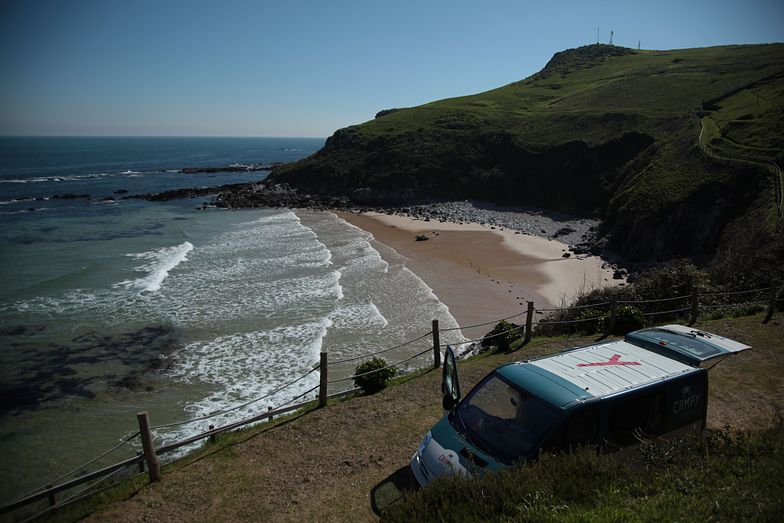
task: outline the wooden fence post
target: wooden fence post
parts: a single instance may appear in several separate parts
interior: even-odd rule
[[[692,291],[691,302],[691,308],[690,325],[693,325],[697,321],[699,310],[699,301],[698,288],[695,286]]]
[[[441,365],[440,337],[439,328],[439,323],[438,319],[433,319],[432,322],[433,349],[433,355],[434,359],[433,368],[438,369]]]
[[[215,443],[216,439],[216,435],[215,434],[211,434],[209,437],[209,442],[211,443]],[[208,427],[209,430],[214,430],[214,428],[215,428],[213,424],[208,425]]]
[[[606,335],[612,335],[615,330],[616,321],[617,305],[617,296],[611,296],[610,301],[610,316],[607,325],[606,331]]]
[[[145,460],[147,464],[149,478],[152,483],[161,480],[160,467],[160,463],[154,449],[152,435],[150,427],[148,413],[145,411],[137,413],[137,417]]]
[[[526,320],[525,330],[524,343],[528,343],[531,339],[532,335],[532,323],[534,308],[534,301],[527,301],[527,305]]]
[[[328,353],[322,351],[320,354],[320,373],[319,396],[319,408],[326,406],[327,402],[328,368]]]
[[[56,499],[54,494],[50,493],[48,496],[48,502],[50,507],[52,507],[56,505]],[[47,484],[46,489],[51,489],[53,485],[48,485]]]
[[[777,294],[778,288],[774,285],[772,285],[770,291],[770,295],[767,313],[765,319],[763,320],[763,324],[767,324],[771,319],[776,308]]]

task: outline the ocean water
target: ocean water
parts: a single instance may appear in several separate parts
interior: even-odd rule
[[[199,210],[206,198],[151,202],[121,196],[188,187],[208,186],[263,179],[265,172],[183,174],[174,171],[182,167],[293,161],[323,146],[322,139],[223,138],[0,138],[0,455],[10,477],[0,487],[0,501],[8,501],[112,447],[137,429],[135,413],[147,410],[155,427],[222,413],[209,419],[155,430],[156,444],[162,444],[284,404],[318,384],[318,371],[261,401],[252,400],[273,392],[312,369],[325,349],[332,362],[352,358],[400,344],[427,332],[434,317],[446,328],[457,326],[448,309],[422,280],[406,268],[405,259],[332,213],[289,209]],[[429,338],[384,354],[389,361],[398,361],[428,348]],[[358,360],[330,366],[331,380],[350,376]],[[113,453],[99,463],[113,463],[140,450],[135,442]],[[408,369],[429,364],[430,355],[406,363]],[[350,380],[332,384],[330,392],[352,387]],[[458,330],[444,337],[445,342],[462,340]],[[58,199],[51,197],[68,193],[90,198]]]

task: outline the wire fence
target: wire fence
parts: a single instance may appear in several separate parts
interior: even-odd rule
[[[235,411],[268,398],[297,383],[318,369],[318,365],[306,373],[291,381],[264,395],[227,409],[215,412],[196,418],[182,421],[159,425],[150,428],[153,430],[175,427],[190,424],[195,422],[209,419]]]
[[[618,305],[652,307],[662,303],[691,299],[690,306],[660,311],[656,310],[639,311],[642,317],[679,316],[689,312],[693,322],[701,310],[768,305],[768,320],[779,303],[784,302],[774,287],[747,290],[700,293],[696,289],[692,295],[671,296],[658,299],[614,300],[570,307],[534,308],[530,301],[526,322],[474,339],[465,339],[451,343],[440,343],[439,334],[492,325],[527,314],[522,312],[499,319],[462,327],[439,329],[437,320],[433,320],[433,329],[426,333],[390,347],[356,356],[329,361],[325,355],[319,364],[297,378],[265,394],[229,408],[191,419],[157,425],[148,430],[158,430],[182,426],[228,414],[270,398],[297,384],[316,371],[320,371],[319,384],[293,396],[273,409],[215,428],[211,424],[209,430],[160,447],[154,450],[155,457],[206,438],[213,438],[220,433],[233,430],[302,408],[317,398],[320,406],[325,405],[328,398],[354,393],[360,389],[351,388],[329,395],[328,386],[356,380],[391,368],[401,369],[403,365],[432,352],[435,365],[440,361],[441,350],[449,346],[480,344],[505,336],[525,334],[527,341],[534,328],[575,325],[589,322],[613,324],[616,319]],[[140,429],[84,463],[51,480],[0,508],[2,514],[47,498],[50,505],[35,518],[115,485],[103,485],[109,480],[121,475],[122,471],[133,465],[140,467],[149,456],[138,455],[87,474],[86,469],[140,437],[145,437],[140,424]],[[340,365],[403,349],[432,336],[433,344],[425,349],[376,369],[328,380],[327,365]],[[770,292],[768,301],[726,302],[736,297],[764,293]],[[569,317],[564,315],[581,313],[587,309],[601,309],[605,311],[601,316]],[[57,503],[53,502],[55,494],[73,489],[86,483],[90,483]],[[547,315],[533,323],[532,314]],[[318,391],[314,399],[307,400],[306,396]]]

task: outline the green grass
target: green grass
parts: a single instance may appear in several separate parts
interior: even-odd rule
[[[644,443],[631,459],[625,452],[622,457],[601,455],[589,449],[559,456],[543,455],[535,463],[469,481],[458,478],[440,480],[392,505],[382,517],[382,521],[598,521],[771,521],[778,520],[784,510],[784,435],[780,427],[766,432],[753,434],[710,431],[703,442],[657,440]]]
[[[776,500],[764,501],[768,491],[783,492],[778,482],[766,487],[763,477],[781,478],[781,432],[770,432],[759,436],[737,439],[699,449],[685,447],[677,453],[678,461],[662,462],[660,457],[651,463],[659,468],[648,475],[641,475],[641,470],[603,461],[591,453],[575,456],[546,457],[532,468],[533,472],[519,471],[536,480],[522,493],[534,500],[555,499],[550,505],[538,505],[522,514],[530,519],[544,518],[557,519],[562,515],[558,506],[567,503],[577,516],[592,519],[613,516],[611,500],[617,500],[623,508],[618,517],[624,519],[684,519],[677,505],[696,506],[695,514],[700,515],[710,508],[702,498],[718,491],[723,504],[725,494],[739,497],[754,491],[767,511]],[[711,393],[709,419],[722,414],[738,426],[768,429],[772,419],[780,418],[781,392],[784,386],[781,315],[777,314],[771,323],[762,325],[762,315],[737,319],[701,322],[696,327],[749,343],[755,349],[723,363],[711,372]],[[256,499],[260,485],[240,463],[249,456],[246,445],[264,432],[274,441],[277,426],[300,420],[304,435],[308,433],[308,419],[317,424],[332,413],[330,408],[318,412],[315,400],[301,411],[275,418],[273,422],[221,435],[212,443],[205,443],[202,449],[164,467],[162,484],[148,487],[146,475],[123,483],[113,489],[55,512],[51,519],[59,521],[76,521],[109,505],[132,497],[154,488],[167,503],[175,505],[183,489],[194,488],[192,482],[182,477],[199,464],[207,463],[211,474],[210,492],[200,492],[204,497]],[[424,369],[391,380],[390,386],[401,390],[353,400],[365,406],[349,416],[375,412],[374,407],[396,402],[402,412],[413,412],[438,419],[441,407],[436,403],[423,409],[419,400],[426,391],[436,389],[441,370]],[[536,337],[513,353],[485,353],[460,362],[461,379],[467,388],[498,365],[590,343],[593,339],[562,335],[550,337]],[[396,421],[390,430],[414,433],[406,439],[403,455],[410,456],[425,429],[412,419],[407,422]],[[653,490],[643,498],[648,517],[634,516],[636,491],[624,490],[631,481],[651,482]],[[594,511],[587,498],[574,500],[589,480],[606,495],[616,496]],[[700,470],[725,462],[725,457],[733,459],[726,471],[718,469],[700,479]],[[678,487],[686,481],[704,481],[694,492],[666,486],[672,481]],[[511,497],[507,500],[495,500],[494,505],[520,507],[522,497]],[[489,519],[522,518],[515,511],[502,514],[483,512]],[[763,463],[760,457],[769,440],[768,459],[777,458],[779,462]],[[340,436],[337,432],[319,433],[325,441]],[[727,519],[731,513],[724,506],[715,518]],[[762,519],[763,512],[751,512],[743,518]],[[360,434],[360,439],[377,436],[378,425],[373,425],[373,434]],[[258,519],[274,518],[274,510],[270,514],[252,513]],[[743,459],[752,468],[752,475],[742,471]],[[354,403],[350,398],[329,401],[330,406],[343,402]],[[501,495],[485,490],[482,496],[492,499]],[[430,494],[418,493],[412,503],[429,503],[416,497]],[[433,512],[424,511],[424,519],[434,519]],[[282,458],[263,453],[262,458],[273,460]],[[325,455],[334,452],[331,446],[323,446]],[[728,479],[722,474],[735,474],[739,470],[740,476]],[[333,504],[352,503],[344,499],[335,499]],[[395,514],[405,514],[404,508],[395,508]],[[444,519],[449,520],[452,513],[444,512]],[[518,496],[519,491],[509,491],[511,496]],[[291,473],[295,475],[303,473],[295,469]],[[658,456],[650,449],[649,456]]]
[[[773,207],[773,195],[764,195],[766,172],[724,165],[705,158],[695,146],[701,127],[693,113],[703,101],[784,70],[784,43],[659,51],[640,51],[604,45],[592,45],[557,53],[542,71],[528,78],[482,93],[432,102],[418,107],[401,109],[365,123],[338,130],[319,153],[274,171],[269,181],[288,183],[312,192],[346,194],[359,187],[370,187],[403,200],[438,198],[475,198],[502,203],[529,205],[602,218],[617,250],[631,259],[669,258],[675,255],[693,256],[714,252],[727,225],[753,209]],[[782,156],[784,81],[780,76],[723,100],[704,122],[707,128],[704,139],[731,153],[774,159]],[[728,210],[719,216],[710,234],[704,234],[686,214],[708,212],[721,192]],[[683,237],[661,246],[674,231]],[[683,214],[683,224],[665,223]]]
[[[780,164],[784,163],[784,91],[784,74],[777,77],[754,84],[710,106],[703,120],[706,130],[703,136],[703,143],[707,144],[717,153],[723,156],[760,161],[773,161]]]

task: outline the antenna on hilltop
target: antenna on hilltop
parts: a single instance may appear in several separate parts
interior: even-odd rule
[[[597,27],[597,40],[596,42],[598,46],[599,43],[599,29],[601,28]]]
[[[638,48],[636,49],[640,50],[640,42],[638,39]]]
[[[609,45],[613,45],[613,32],[611,29],[610,34],[610,36]]]

